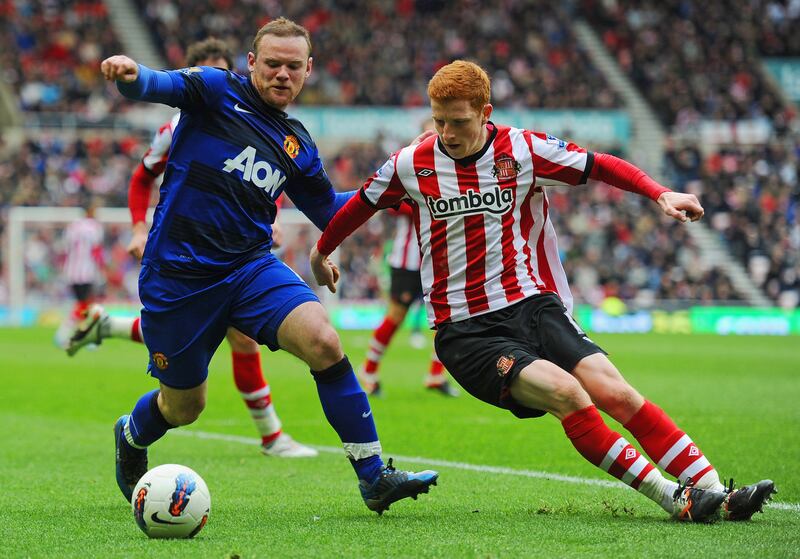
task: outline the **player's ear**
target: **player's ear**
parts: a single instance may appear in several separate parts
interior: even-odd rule
[[[255,64],[256,58],[255,54],[251,51],[249,51],[247,55],[248,71],[252,73],[255,69]]]
[[[482,112],[482,116],[483,124],[486,124],[490,118],[493,110],[493,106],[489,103],[487,103],[483,108]]]
[[[305,74],[306,79],[310,74],[312,69],[313,61],[313,57],[309,57],[307,62],[307,66]]]

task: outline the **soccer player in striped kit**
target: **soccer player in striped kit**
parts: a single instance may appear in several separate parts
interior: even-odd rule
[[[282,424],[274,406],[271,388],[262,371],[259,344],[232,327],[227,330],[226,337],[231,347],[233,376],[236,385],[261,438],[261,450],[265,455],[288,458],[313,457],[319,455],[315,449],[299,443],[283,431]],[[182,113],[177,113],[172,119],[159,128],[142,160],[133,172],[129,185],[129,207],[132,219],[132,237],[127,251],[141,262],[149,230],[146,221],[146,214],[155,180],[164,173],[174,132]],[[88,344],[99,345],[104,338],[115,337],[144,344],[139,317],[109,316],[101,305],[95,303],[85,310],[85,318],[78,323],[65,350],[71,356]],[[218,39],[210,38],[190,45],[187,51],[186,62],[188,67],[207,66],[228,69],[233,68],[233,56],[226,44]],[[273,224],[273,246],[277,247],[279,234],[278,224]],[[280,197],[276,201],[276,208],[280,207]]]
[[[591,152],[548,135],[491,123],[490,79],[482,68],[467,61],[456,61],[439,69],[427,86],[437,136],[396,152],[332,219],[310,257],[317,282],[334,290],[338,278],[325,256],[378,209],[406,201],[413,205],[422,250],[422,278],[429,321],[437,330],[436,351],[452,375],[471,395],[523,418],[554,415],[578,452],[588,461],[642,493],[678,519],[701,522],[750,519],[775,490],[770,479],[738,489],[726,488],[697,445],[665,412],[630,386],[598,345],[591,341],[571,317],[572,299],[559,256],[555,232],[549,218],[546,186],[579,186],[591,178],[653,199],[667,215],[683,222],[702,218],[703,208],[693,195],[670,191],[627,162],[610,155]],[[604,422],[597,409],[603,410],[631,433],[652,462]],[[678,479],[677,483],[664,477],[655,464]]]
[[[105,263],[103,251],[103,228],[95,218],[95,202],[87,199],[84,208],[84,216],[68,225],[64,232],[65,259],[63,269],[63,275],[69,285],[75,300],[69,315],[60,325],[55,335],[55,343],[61,347],[66,347],[69,342],[70,331],[80,322],[92,303],[97,285],[102,280]]]
[[[386,314],[382,322],[374,332],[369,344],[367,356],[361,371],[361,379],[367,394],[373,396],[382,396],[382,391],[379,376],[379,366],[384,354],[397,330],[403,322],[412,303],[423,296],[420,275],[420,258],[418,237],[413,220],[412,206],[403,203],[396,209],[387,210],[395,216],[395,228],[391,252],[386,256],[390,269],[390,298]],[[444,368],[434,349],[432,354],[429,372],[425,380],[425,387],[447,396],[455,397],[460,394],[446,379]]]
[[[362,499],[369,509],[382,514],[393,502],[425,492],[438,481],[437,471],[408,472],[395,469],[390,459],[385,465],[372,411],[325,310],[307,283],[270,252],[276,200],[285,192],[297,206],[320,230],[353,193],[336,193],[324,169],[315,144],[304,125],[284,112],[302,88],[313,67],[309,31],[284,17],[268,22],[256,34],[248,60],[249,77],[212,67],[194,67],[176,71],[154,71],[121,54],[102,61],[101,72],[128,98],[180,107],[182,115],[174,133],[160,198],[143,256],[138,288],[143,306],[141,323],[144,340],[150,353],[149,371],[161,387],[141,396],[130,414],[121,416],[114,426],[117,486],[128,501],[139,478],[147,469],[147,448],[170,429],[194,422],[205,407],[209,361],[231,326],[274,351],[283,349],[299,357],[309,366],[326,419],[339,436],[357,478]]]

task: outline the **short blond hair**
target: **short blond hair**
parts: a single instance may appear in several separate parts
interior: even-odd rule
[[[467,100],[472,107],[480,111],[490,101],[490,79],[485,70],[475,63],[463,60],[457,60],[444,66],[437,71],[428,84],[428,95],[431,100],[442,101],[457,99]]]
[[[253,41],[252,50],[254,54],[258,55],[258,46],[262,38],[266,35],[273,35],[279,37],[304,37],[308,46],[308,55],[311,56],[312,46],[310,35],[307,29],[291,20],[283,17],[280,17],[262,26],[258,31]]]

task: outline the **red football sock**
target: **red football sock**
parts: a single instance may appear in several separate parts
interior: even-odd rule
[[[131,329],[131,340],[136,342],[143,343],[143,338],[140,321],[140,317],[134,319]]]
[[[281,423],[275,411],[272,401],[270,388],[262,372],[260,361],[260,353],[244,353],[232,352],[234,379],[236,385],[262,438],[262,444],[270,444],[281,435]]]
[[[620,435],[611,429],[605,424],[594,404],[569,415],[562,420],[562,425],[567,435],[580,454],[590,462],[637,490],[642,482],[655,467]]]
[[[683,483],[690,476],[700,488],[720,488],[719,478],[716,471],[689,436],[682,432],[663,410],[651,402],[645,401],[644,405],[624,426],[635,437],[649,457],[660,467]]]
[[[366,361],[363,368],[363,372],[375,383],[377,380],[377,370],[384,353],[396,331],[399,325],[386,317],[380,326],[376,329],[370,342]]]

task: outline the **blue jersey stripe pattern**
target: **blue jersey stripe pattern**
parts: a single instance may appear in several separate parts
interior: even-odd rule
[[[269,251],[272,243],[271,234],[276,212],[275,199],[284,192],[321,230],[352,194],[336,194],[326,174],[316,146],[304,126],[286,113],[263,102],[247,77],[217,68],[197,67],[174,71],[155,71],[140,65],[139,78],[133,83],[118,82],[118,88],[128,98],[163,103],[180,108],[183,113],[176,128],[143,263],[174,277],[211,277],[223,274]]]

